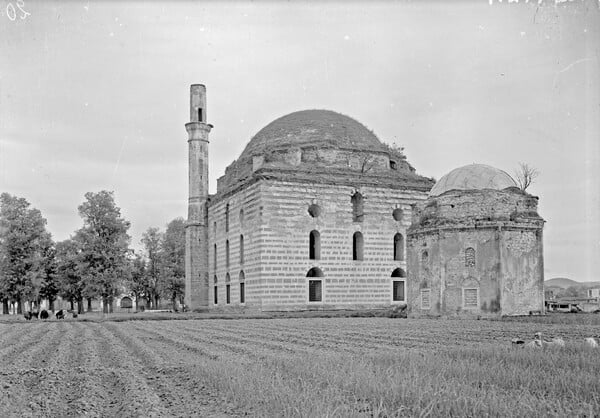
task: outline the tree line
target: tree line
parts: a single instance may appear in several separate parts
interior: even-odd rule
[[[85,194],[85,200],[77,209],[84,224],[66,240],[54,242],[46,227],[46,220],[38,209],[32,207],[26,199],[5,193],[0,194],[0,296],[3,314],[8,314],[12,305],[19,314],[29,310],[39,310],[43,300],[48,300],[49,310],[54,310],[54,304],[59,296],[70,304],[70,309],[79,313],[92,310],[92,300],[101,300],[104,313],[112,312],[115,297],[125,294],[134,296],[138,302],[144,301],[143,305],[155,309],[161,307],[161,300],[169,300],[173,308],[183,303],[184,286],[185,222],[182,218],[177,218],[168,223],[165,232],[152,226],[143,234],[141,251],[137,252],[130,248],[131,237],[127,234],[131,223],[122,217],[120,208],[116,205],[113,192],[103,190],[97,193],[89,192]]]

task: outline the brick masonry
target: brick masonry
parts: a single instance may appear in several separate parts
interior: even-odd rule
[[[224,309],[241,308],[267,311],[273,310],[324,309],[387,307],[392,304],[392,273],[397,267],[406,270],[406,260],[394,261],[394,234],[399,233],[405,237],[411,218],[411,204],[426,197],[421,191],[404,191],[367,187],[358,189],[364,197],[364,222],[353,222],[351,197],[357,188],[320,184],[304,184],[265,179],[223,200],[209,204],[209,229],[210,275],[217,278],[217,304],[213,308]],[[322,270],[322,302],[309,302],[307,271],[316,266]],[[353,260],[352,235],[359,230],[364,236],[364,260]],[[309,235],[314,229],[320,233],[320,259],[314,260],[309,259]],[[245,304],[240,303],[238,278],[241,270],[245,273]],[[313,218],[307,210],[314,203],[321,208],[320,216]],[[244,235],[244,263],[240,263],[239,235]],[[231,279],[229,307],[225,298],[227,273]],[[403,215],[399,222],[391,214],[398,208],[402,209]],[[229,232],[226,228],[226,206],[229,205]],[[229,268],[226,262],[227,240],[230,248]],[[216,269],[214,263],[214,244],[217,248]],[[212,301],[214,301],[214,286],[211,286]],[[238,214],[243,210],[243,223]]]

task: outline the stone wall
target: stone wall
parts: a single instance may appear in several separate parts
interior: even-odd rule
[[[409,310],[412,315],[519,315],[543,309],[543,256],[542,235],[543,221],[537,213],[537,198],[517,190],[475,190],[471,191],[452,191],[437,197],[429,197],[425,203],[415,207],[415,218],[408,235],[408,288]],[[425,301],[429,300],[429,306],[422,307],[424,289]]]
[[[500,260],[499,237],[497,231],[491,228],[481,229],[439,231],[416,235],[409,235],[408,246],[409,306],[410,312],[416,315],[425,314],[464,315],[499,314],[501,294],[500,281]],[[464,289],[478,289],[478,306],[474,307],[464,304]],[[421,309],[421,289],[431,289],[431,309]],[[467,262],[466,250],[471,248],[475,256],[473,265]],[[428,253],[427,261],[422,261],[424,250]]]
[[[236,277],[242,267],[246,278],[246,309],[277,310],[364,308],[389,307],[392,303],[392,273],[397,267],[406,270],[406,260],[394,260],[394,234],[399,233],[406,237],[406,231],[411,222],[411,205],[425,198],[425,192],[393,190],[373,187],[362,187],[358,191],[364,196],[364,216],[362,222],[353,222],[353,209],[351,197],[358,190],[351,187],[325,184],[306,184],[273,180],[262,180],[233,195],[211,203],[209,210],[209,228],[211,277],[216,273],[218,280],[218,310],[239,308],[239,287]],[[307,272],[314,267],[319,268],[325,277],[315,279],[322,281],[322,302],[309,302]],[[320,259],[309,259],[309,235],[314,229],[320,233]],[[364,260],[353,260],[353,233],[360,230],[364,240]],[[228,271],[231,276],[231,304],[225,304],[225,276]],[[238,264],[240,230],[244,233],[244,265]],[[230,264],[228,270],[225,266],[225,241],[230,240]],[[312,217],[308,211],[309,206],[317,204],[321,209],[319,217]],[[225,207],[229,204],[229,232],[225,233]],[[240,228],[238,214],[244,208],[244,224]],[[217,244],[217,269],[214,271],[214,243]],[[396,212],[397,221],[392,214],[395,209],[402,209]]]
[[[516,229],[503,231],[501,243],[503,287],[502,286],[502,309],[508,314],[525,315],[532,311],[544,312],[544,285],[543,262],[543,247],[542,230],[521,230]]]
[[[538,198],[514,188],[505,190],[479,190],[451,191],[436,197],[430,197],[425,205],[415,209],[420,220],[419,226],[424,227],[431,225],[436,226],[459,222],[465,224],[472,224],[477,221],[494,221],[498,220],[513,221],[519,218],[530,218],[536,220],[541,219],[537,213],[537,206]]]
[[[230,197],[210,204],[208,209],[209,223],[209,283],[209,307],[213,309],[217,308],[260,309],[261,301],[261,296],[259,292],[260,272],[259,259],[260,261],[262,207],[259,184],[256,183]],[[240,302],[240,272],[243,272],[245,287],[245,303]],[[217,305],[214,304],[214,276],[217,276]],[[230,285],[230,303],[226,304],[226,294],[227,284]],[[240,236],[243,236],[243,261],[240,256]],[[226,244],[229,240],[229,266],[226,262]],[[229,228],[226,228],[226,209],[229,204]],[[229,283],[225,282],[228,273],[230,278]],[[215,243],[217,250],[215,267]]]

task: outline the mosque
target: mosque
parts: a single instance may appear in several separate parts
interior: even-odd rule
[[[537,213],[537,198],[520,190],[512,178],[503,171],[485,165],[471,165],[454,170],[435,183],[432,179],[418,175],[401,150],[384,144],[364,125],[345,115],[327,110],[303,110],[280,117],[254,135],[237,160],[233,161],[218,180],[216,194],[208,194],[209,134],[213,126],[207,123],[206,86],[197,83],[190,88],[190,121],[187,125],[189,153],[189,197],[186,236],[186,305],[191,309],[247,311],[269,311],[375,309],[406,306],[411,315],[515,315],[543,309],[543,273],[542,230],[544,222]]]

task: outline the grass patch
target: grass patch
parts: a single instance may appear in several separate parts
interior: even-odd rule
[[[536,351],[520,349],[487,347],[475,349],[453,348],[443,352],[422,353],[407,351],[392,355],[356,356],[334,354],[297,356],[292,358],[266,359],[260,363],[249,364],[244,362],[226,361],[207,362],[202,366],[209,380],[237,404],[249,406],[258,416],[305,417],[351,417],[366,416],[381,417],[404,416],[522,416],[537,417],[577,415],[597,416],[600,411],[600,364],[598,351],[585,349],[580,346],[569,346],[563,349]]]

